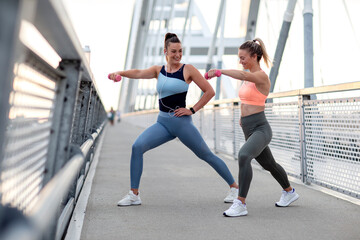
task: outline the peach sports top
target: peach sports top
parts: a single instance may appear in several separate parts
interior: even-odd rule
[[[244,82],[240,88],[238,93],[241,103],[252,105],[261,106],[265,106],[265,102],[267,98],[267,96],[261,93],[256,87],[255,83],[251,82]]]

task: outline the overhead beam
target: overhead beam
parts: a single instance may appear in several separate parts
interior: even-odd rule
[[[270,92],[273,92],[275,86],[276,80],[279,70],[283,54],[287,40],[291,24],[293,19],[295,6],[296,4],[296,0],[289,0],[288,3],[287,8],[284,14],[282,26],[280,32],[279,38],[278,40],[274,58],[273,59],[273,65],[271,69],[269,79],[270,77],[271,85]]]

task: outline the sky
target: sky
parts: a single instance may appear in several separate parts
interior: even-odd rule
[[[107,79],[108,73],[124,69],[130,27],[135,0],[62,0],[82,46],[89,45],[91,50],[90,66],[100,91],[100,95],[107,110],[111,107],[117,108],[120,84],[113,83]],[[347,0],[345,6],[342,0],[323,1],[313,0],[314,15],[313,19],[314,43],[314,86],[328,85],[346,82],[360,81],[358,75],[343,69],[356,69],[360,63],[359,59],[360,51],[360,16],[357,12],[360,8],[360,1],[354,0]],[[303,47],[303,1],[297,1],[294,19],[292,23],[274,92],[278,92],[303,88]],[[261,1],[256,36],[264,40],[269,54],[272,58],[275,52],[278,36],[287,4],[286,0],[273,0],[269,1]],[[240,12],[241,0],[227,0],[227,9],[225,29],[225,36],[238,34],[239,26],[233,25],[236,21],[239,25],[239,20],[234,19]],[[208,9],[208,0],[196,0],[211,31],[215,25],[217,12],[213,10],[217,6],[211,5],[212,11]],[[236,55],[227,62],[224,58],[224,63],[227,68],[236,68]],[[346,61],[346,67],[342,62]],[[264,70],[269,73],[270,69]]]
[[[82,47],[88,45],[91,51],[90,62],[90,66],[99,89],[101,98],[107,110],[111,107],[117,108],[120,85],[113,82],[107,79],[108,73],[116,71],[123,70],[126,56],[128,38],[130,30],[132,16],[135,0],[62,0],[76,32]]]
[[[124,69],[128,39],[130,32],[131,22],[134,5],[136,0],[62,0],[68,15],[72,23],[81,45],[84,47],[88,45],[91,51],[90,66],[92,71],[102,99],[106,109],[109,110],[111,106],[117,109],[120,85],[108,80],[106,74]],[[216,23],[217,11],[211,10],[205,10],[209,7],[208,0],[196,0],[210,28],[213,29]],[[232,22],[236,19],[239,26],[240,22],[240,17],[237,13],[237,9],[241,7],[241,1],[237,0],[227,0],[227,4],[232,7],[227,8],[226,22]],[[225,28],[225,34],[229,36],[239,34],[238,26],[234,27],[228,24]],[[217,6],[221,1],[216,1]],[[230,62],[234,62],[232,58]]]

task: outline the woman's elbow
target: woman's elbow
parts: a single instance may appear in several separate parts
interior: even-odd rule
[[[211,97],[211,98],[215,96],[215,90],[214,92],[213,88],[209,89],[205,92]]]

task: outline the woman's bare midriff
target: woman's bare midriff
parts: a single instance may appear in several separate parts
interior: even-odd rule
[[[260,106],[245,104],[241,104],[241,116],[243,117],[258,113],[264,111],[265,107],[266,106]]]
[[[254,114],[264,111],[265,107],[266,106],[260,106],[245,104],[241,104],[241,117],[244,117]],[[239,122],[241,127],[241,118],[240,118]]]

